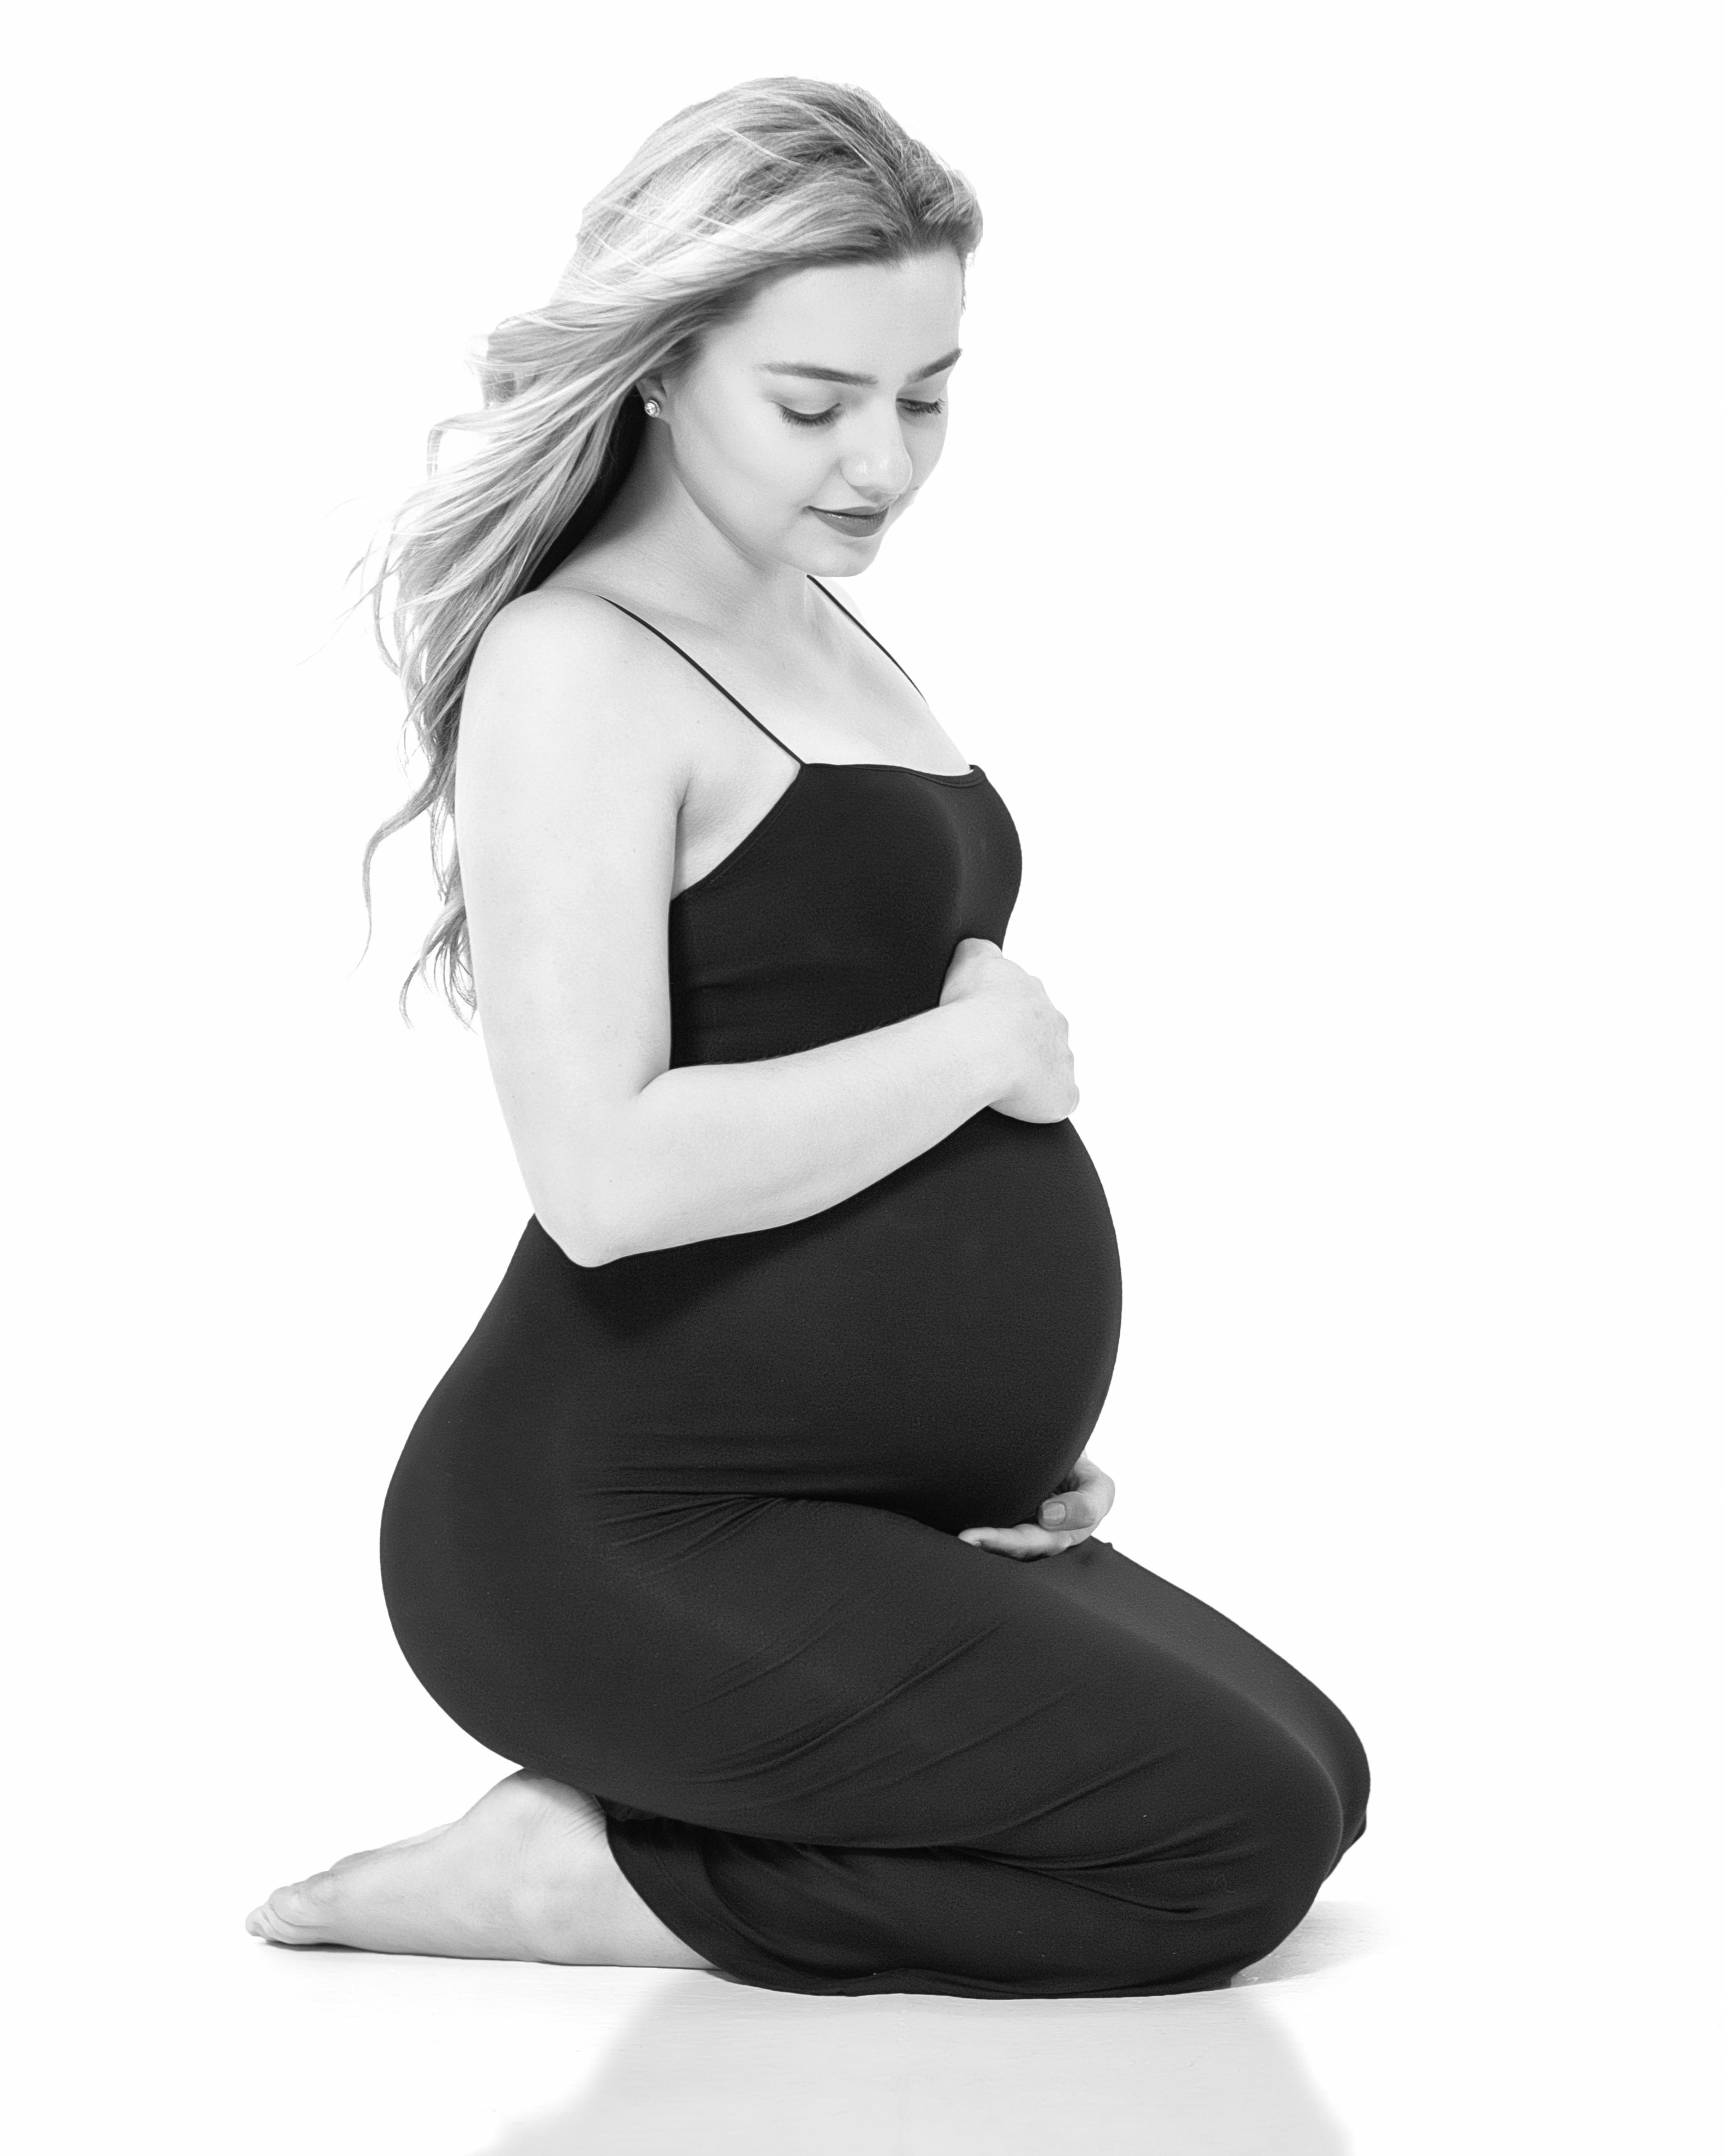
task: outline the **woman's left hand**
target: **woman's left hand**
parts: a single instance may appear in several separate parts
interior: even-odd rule
[[[1080,1456],[1065,1485],[1040,1506],[1038,1521],[1009,1527],[976,1527],[962,1531],[958,1538],[968,1543],[1021,1560],[1056,1554],[1086,1539],[1111,1509],[1116,1494],[1113,1479],[1085,1456]]]

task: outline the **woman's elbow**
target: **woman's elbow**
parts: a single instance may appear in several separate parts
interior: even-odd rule
[[[603,1267],[643,1247],[639,1234],[640,1194],[618,1132],[611,1128],[598,1132],[558,1132],[554,1144],[517,1148],[517,1155],[538,1224],[572,1264],[586,1270]]]
[[[604,1208],[587,1199],[572,1199],[566,1196],[535,1204],[535,1212],[540,1225],[572,1264],[584,1270],[599,1269],[632,1252],[634,1246],[623,1225]]]
[[[555,1190],[531,1192],[539,1223],[573,1265],[588,1270],[601,1268],[624,1257],[664,1247],[670,1239],[661,1233],[654,1190],[643,1189],[620,1176],[586,1175],[558,1178]]]
[[[627,1253],[601,1236],[587,1223],[570,1223],[546,1218],[542,1212],[537,1214],[540,1224],[570,1262],[582,1270],[599,1269]]]

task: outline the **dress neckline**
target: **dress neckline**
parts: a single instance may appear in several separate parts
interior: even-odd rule
[[[964,773],[946,774],[893,763],[798,762],[788,785],[731,850],[692,882],[672,895],[669,902],[672,908],[702,891],[727,872],[751,850],[798,792],[804,775],[810,772],[858,772],[895,773],[946,786],[966,788],[988,783],[984,768],[974,764]]]
[[[944,773],[895,763],[875,762],[803,760],[799,766],[803,769],[876,771],[899,772],[943,784],[968,787],[982,781],[986,774],[982,767],[973,764],[960,773]]]

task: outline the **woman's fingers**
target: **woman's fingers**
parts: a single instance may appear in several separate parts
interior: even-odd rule
[[[958,1538],[975,1547],[1018,1559],[1036,1558],[1055,1554],[1088,1538],[1088,1528],[1067,1532],[1051,1532],[1031,1522],[1008,1528],[981,1527],[962,1531]]]
[[[1059,1491],[1043,1502],[1039,1512],[1039,1524],[1051,1530],[1082,1528],[1086,1533],[1100,1525],[1111,1507],[1116,1490],[1111,1478],[1086,1459],[1081,1459],[1073,1471],[1070,1487]]]
[[[1041,1525],[1054,1527],[1081,1526],[1090,1531],[1101,1523],[1112,1506],[1116,1489],[1111,1478],[1085,1455],[1077,1462],[1070,1478],[1070,1486],[1055,1492],[1040,1507],[1039,1517]]]
[[[1036,1522],[1005,1528],[980,1527],[962,1531],[958,1538],[982,1548],[1020,1559],[1039,1558],[1057,1553],[1086,1539],[1111,1509],[1116,1492],[1113,1480],[1084,1455],[1073,1469],[1069,1485],[1043,1502]]]

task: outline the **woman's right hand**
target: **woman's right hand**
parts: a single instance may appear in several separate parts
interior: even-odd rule
[[[1049,1001],[1041,981],[1006,957],[996,942],[969,937],[959,941],[949,965],[941,993],[941,1005],[972,1003],[997,1029],[1007,1076],[1003,1088],[990,1105],[1002,1114],[1030,1122],[1054,1123],[1071,1114],[1079,1099],[1065,1019]]]

